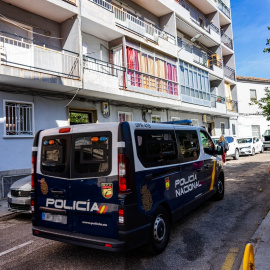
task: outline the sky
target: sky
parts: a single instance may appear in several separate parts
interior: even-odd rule
[[[243,76],[249,76],[270,79],[270,53],[264,53],[263,50],[266,46],[266,39],[270,37],[270,30],[266,29],[268,25],[270,28],[270,0],[231,0],[231,7],[234,43],[234,48],[236,64],[236,75]]]

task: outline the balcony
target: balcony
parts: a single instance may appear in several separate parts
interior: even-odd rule
[[[227,6],[222,0],[218,0],[218,6],[221,11],[230,19],[230,10]]]
[[[226,104],[227,112],[238,113],[238,102],[230,99],[228,98],[226,98]]]
[[[215,32],[215,33],[219,33],[219,28],[210,22],[205,16],[190,5],[185,1],[183,0],[179,0],[179,2],[177,1],[179,4],[181,6],[187,11],[189,12],[190,18],[193,22],[202,28],[207,32],[210,34],[212,32],[210,32],[211,30]]]
[[[26,0],[2,0],[5,2],[12,5],[28,11],[30,12],[49,19],[55,21],[59,23],[61,23],[65,21],[73,16],[78,14],[78,8],[76,4],[78,0],[36,0],[32,1]]]
[[[147,39],[152,41],[158,43],[158,38],[161,38],[175,45],[176,40],[174,36],[162,30],[158,27],[144,20],[140,19],[135,15],[130,14],[124,9],[116,6],[104,0],[88,0],[91,2],[113,13],[114,15],[116,25],[133,33]]]
[[[80,79],[79,55],[76,53],[51,46],[47,44],[39,44],[38,42],[9,33],[1,31],[0,33],[1,55],[1,66],[17,68],[24,70],[32,71],[41,73],[46,74],[47,77],[53,76],[75,80]]]
[[[233,50],[233,42],[231,38],[226,35],[222,30],[221,33],[221,39],[222,43],[232,50]]]
[[[235,70],[225,65],[224,66],[224,76],[229,79],[235,81]]]

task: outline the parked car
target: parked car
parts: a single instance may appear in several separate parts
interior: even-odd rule
[[[270,130],[266,130],[262,136],[263,138],[263,142],[264,150],[268,150],[266,149],[270,148]]]
[[[239,146],[237,141],[234,137],[230,136],[224,136],[225,139],[228,144],[229,148],[229,150],[227,152],[227,157],[232,157],[236,160],[240,159],[239,158]],[[212,138],[215,144],[215,145],[219,145],[219,141],[220,137],[218,136],[213,136]]]
[[[264,150],[263,144],[261,140],[257,137],[246,137],[244,138],[239,138],[237,139],[239,146],[240,151],[240,155],[255,155],[255,153],[262,153]]]
[[[7,196],[8,206],[8,210],[14,212],[22,212],[29,213],[31,212],[30,203],[31,199],[30,195],[31,189],[31,175],[29,175],[13,183],[11,186]]]

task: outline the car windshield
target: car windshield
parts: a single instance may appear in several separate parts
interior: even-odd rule
[[[266,130],[264,133],[264,136],[270,136],[270,130]]]
[[[242,138],[237,140],[239,144],[250,143],[252,143],[252,138]]]

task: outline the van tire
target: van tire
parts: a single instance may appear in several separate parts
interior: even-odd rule
[[[151,233],[149,241],[147,247],[146,247],[148,252],[155,255],[160,253],[164,251],[169,241],[171,229],[170,226],[170,217],[168,212],[164,207],[160,206],[159,206],[156,211],[152,218]]]
[[[224,179],[221,174],[218,179],[217,188],[215,195],[213,197],[214,200],[217,201],[222,200],[224,197]]]
[[[235,159],[233,160],[238,160],[239,158],[239,151],[237,148],[235,151],[235,154],[233,158]]]

